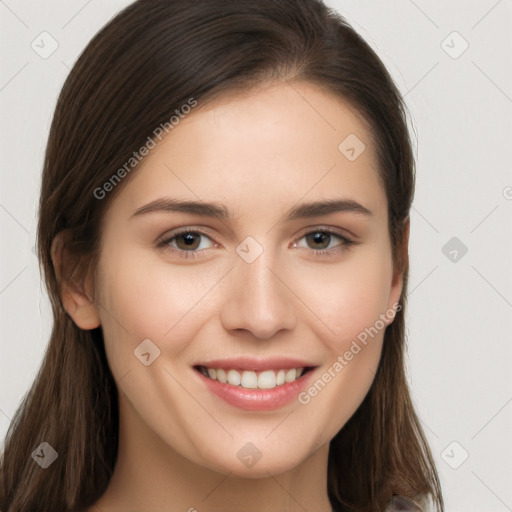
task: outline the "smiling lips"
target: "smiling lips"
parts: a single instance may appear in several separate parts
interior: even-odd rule
[[[230,404],[246,410],[269,410],[283,406],[292,401],[306,384],[307,374],[317,367],[303,361],[286,358],[264,360],[251,358],[239,358],[227,360],[217,360],[193,365],[199,376],[212,392]]]

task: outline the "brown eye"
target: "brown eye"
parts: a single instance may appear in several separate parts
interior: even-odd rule
[[[328,250],[333,249],[339,246],[346,245],[353,243],[345,237],[340,234],[331,231],[325,230],[315,230],[317,231],[312,231],[304,235],[301,239],[305,239],[307,247],[314,250]],[[339,242],[336,244],[332,245],[332,242],[336,241],[336,238]],[[330,244],[332,246],[329,248]]]
[[[333,256],[347,249],[356,243],[341,234],[328,229],[317,229],[302,236],[294,245],[295,247],[311,249],[314,255],[321,256]],[[301,240],[306,240],[304,245]]]
[[[193,250],[197,249],[200,243],[200,239],[201,235],[197,233],[191,232],[185,232],[174,237],[177,247],[181,250]]]
[[[331,240],[331,234],[325,232],[319,231],[317,232],[313,232],[307,235],[306,234],[306,239],[311,248],[316,249],[325,249],[328,247]]]
[[[159,248],[167,249],[183,257],[195,257],[200,255],[204,250],[213,246],[211,238],[205,234],[201,232],[189,230],[183,230],[181,231],[172,233],[160,242],[158,244]],[[206,243],[202,243],[205,239]]]

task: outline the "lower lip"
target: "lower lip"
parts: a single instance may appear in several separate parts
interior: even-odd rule
[[[208,387],[210,391],[221,398],[229,404],[244,410],[253,411],[265,411],[277,409],[288,404],[298,397],[299,393],[305,388],[313,373],[313,369],[309,371],[298,379],[292,382],[281,385],[271,389],[248,389],[220,382],[205,376],[200,372],[194,369],[195,372]]]

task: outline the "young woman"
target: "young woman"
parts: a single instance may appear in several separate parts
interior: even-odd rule
[[[138,0],[117,15],[92,40],[69,74],[56,107],[44,164],[38,232],[39,255],[54,313],[53,331],[40,372],[10,426],[0,465],[0,508],[4,511],[262,511],[361,512],[444,510],[440,486],[431,455],[410,398],[404,371],[404,321],[408,272],[409,211],[414,193],[414,165],[403,100],[381,61],[348,23],[317,0]]]

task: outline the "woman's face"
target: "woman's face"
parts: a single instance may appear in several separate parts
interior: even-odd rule
[[[103,332],[108,361],[119,390],[122,428],[137,428],[193,463],[235,476],[258,477],[283,472],[300,464],[334,437],[360,405],[371,384],[379,362],[385,328],[391,321],[401,290],[401,280],[393,275],[385,192],[379,180],[376,157],[367,127],[348,104],[311,84],[278,84],[192,110],[149,154],[112,203],[105,216],[100,258],[95,277],[95,301]],[[335,208],[307,204],[341,201]],[[201,374],[200,367],[208,368],[216,380]],[[293,369],[310,368],[298,378]],[[195,211],[177,204],[195,203]]]

